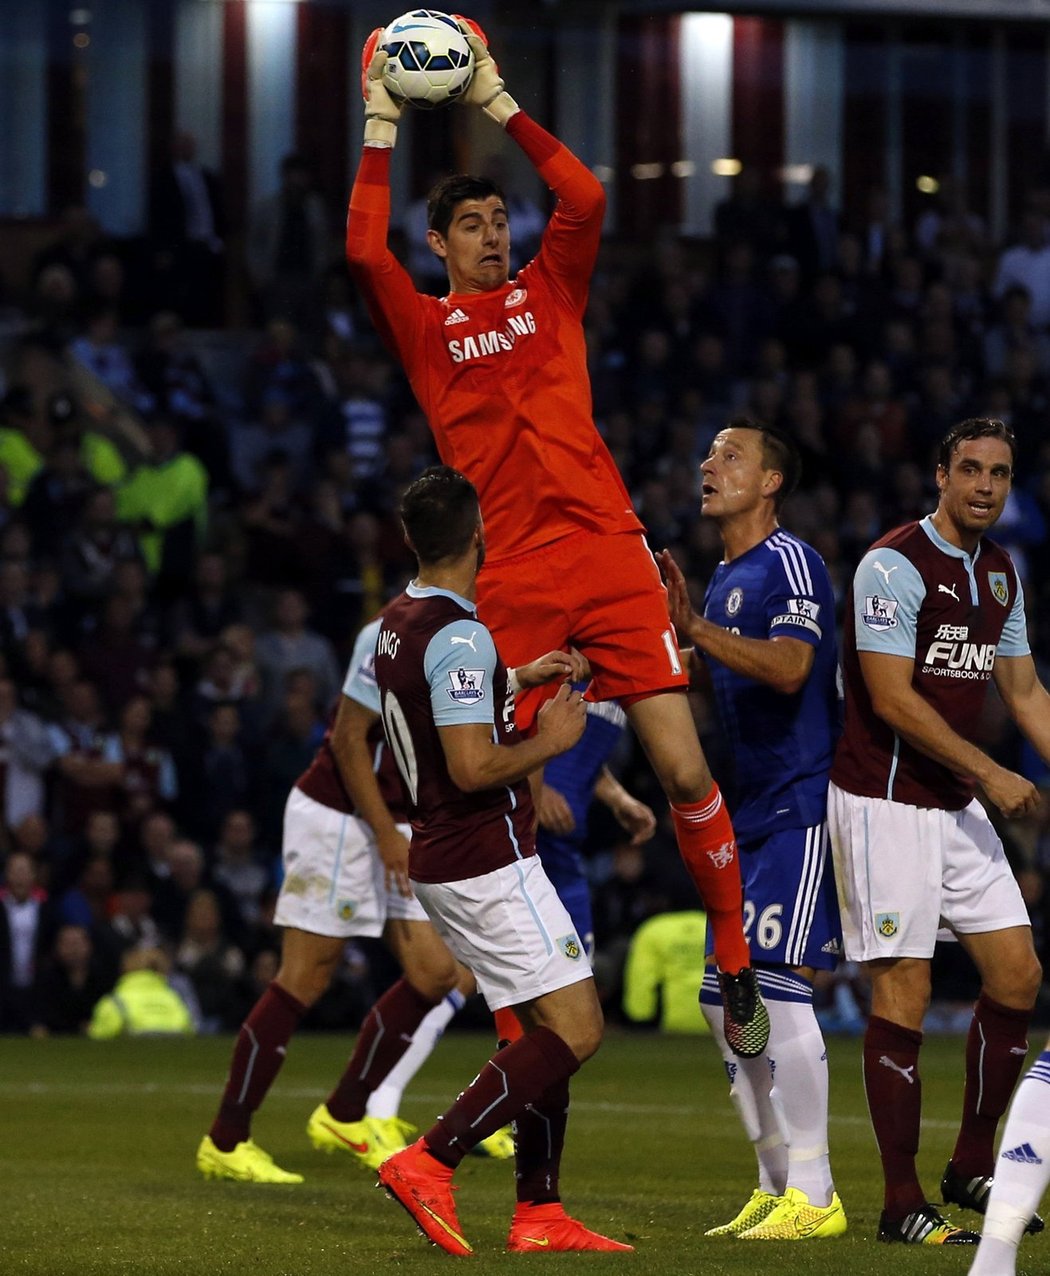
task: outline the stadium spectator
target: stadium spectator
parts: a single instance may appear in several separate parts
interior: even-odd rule
[[[309,321],[319,300],[321,278],[333,255],[333,240],[329,212],[322,197],[314,188],[314,176],[309,161],[303,155],[289,154],[281,161],[279,190],[258,203],[251,211],[245,249],[245,260],[260,312],[266,319],[283,318],[301,325]]]
[[[264,332],[251,352],[244,371],[243,388],[243,408],[248,417],[259,418],[266,396],[278,394],[285,398],[293,415],[312,419],[321,400],[321,392],[316,373],[297,327],[286,318],[268,321]]]
[[[111,860],[118,874],[122,867],[121,854],[122,848],[120,823],[114,811],[107,809],[96,809],[87,816],[83,830],[76,836],[66,840],[64,858],[56,865],[51,884],[56,891],[75,882],[88,861],[95,857]]]
[[[95,1005],[87,1029],[87,1036],[94,1040],[108,1040],[123,1036],[177,1036],[194,1035],[196,1028],[190,1006],[169,981],[170,962],[162,948],[138,948],[127,951],[122,962],[123,972],[110,993],[102,997]]]
[[[205,721],[205,737],[200,743],[196,757],[189,765],[195,808],[189,817],[189,823],[206,841],[214,838],[231,814],[255,801],[258,796],[254,765],[255,755],[248,743],[250,736],[234,701],[217,701],[208,710]]]
[[[834,269],[837,264],[837,252],[842,220],[840,214],[831,201],[831,174],[825,166],[819,165],[814,168],[809,180],[805,199],[788,209],[786,216],[786,238],[788,249],[806,276],[811,277]]]
[[[168,872],[155,879],[153,915],[167,943],[174,944],[179,943],[185,928],[186,914],[191,901],[198,891],[206,889],[213,893],[220,909],[224,932],[231,937],[237,933],[238,912],[232,895],[226,888],[211,879],[202,847],[191,839],[176,835],[164,851]]]
[[[198,162],[196,137],[182,129],[171,137],[169,158],[151,173],[148,196],[148,231],[153,257],[153,297],[176,312],[187,323],[194,326],[219,327],[224,310],[225,244],[226,225],[219,176]]]
[[[827,570],[814,549],[780,527],[780,512],[798,481],[799,459],[786,435],[746,418],[736,418],[717,436],[702,467],[702,515],[717,524],[725,554],[707,588],[702,617],[693,612],[682,573],[667,550],[659,556],[668,580],[670,614],[682,639],[696,644],[686,657],[694,677],[701,659],[712,686],[733,772],[727,787],[742,855],[745,917],[753,964],[770,1018],[769,1040],[762,1058],[737,1060],[723,1032],[716,972],[704,974],[700,1008],[719,1045],[731,1084],[731,1095],[756,1151],[759,1183],[732,1221],[709,1230],[708,1235],[733,1235],[745,1240],[816,1239],[844,1234],[847,1220],[833,1181],[829,1157],[827,1051],[813,1008],[813,982],[818,970],[833,970],[841,953],[841,929],[827,840],[826,812],[828,779],[839,723],[834,595]]]
[[[37,279],[50,268],[58,266],[68,271],[78,288],[86,292],[89,280],[90,267],[97,255],[106,249],[106,240],[102,229],[94,215],[84,205],[74,204],[62,208],[57,237],[38,252],[33,261],[33,276]]]
[[[283,457],[288,468],[289,496],[296,496],[305,491],[313,472],[314,430],[311,422],[300,412],[294,411],[290,397],[284,389],[276,387],[267,390],[263,396],[258,415],[242,423],[234,423],[230,429],[230,462],[234,478],[241,492],[253,492],[263,485],[267,464],[275,455]]]
[[[61,552],[62,585],[73,605],[77,620],[91,612],[109,591],[117,562],[140,556],[135,534],[117,520],[117,503],[115,493],[107,487],[96,487],[86,494],[78,512],[78,518],[65,540]]]
[[[623,1011],[629,1021],[638,1024],[657,1024],[662,1032],[692,1034],[702,1033],[707,1026],[704,1018],[697,1013],[696,990],[704,976],[703,954],[706,938],[706,920],[702,912],[693,910],[658,914],[645,920],[632,935],[627,953],[623,977]]]
[[[52,1035],[79,1034],[85,1033],[96,1002],[112,988],[113,977],[96,958],[90,932],[83,925],[65,924],[59,927],[50,952],[43,962],[34,986],[31,1010],[30,1035],[38,1038]]]
[[[1024,214],[1021,222],[1019,242],[1003,251],[999,258],[993,289],[994,295],[1001,300],[1010,288],[1021,285],[1028,293],[1031,303],[1031,322],[1038,329],[1045,330],[1050,323],[1050,252],[1045,219],[1037,209],[1029,208]]]
[[[159,808],[170,809],[178,795],[179,783],[173,760],[168,750],[158,745],[152,737],[152,709],[149,697],[138,693],[125,702],[119,712],[117,730],[106,736],[102,748],[102,760],[120,768],[120,791],[118,815],[127,828],[137,825],[148,813]]]
[[[339,687],[339,674],[335,654],[330,642],[320,634],[307,626],[308,613],[305,598],[299,590],[289,587],[279,593],[274,603],[271,626],[259,635],[254,652],[262,682],[263,710],[272,716],[277,710],[285,693],[285,677],[294,670],[309,669],[316,677],[318,702],[326,705],[333,702]]]
[[[222,819],[219,838],[211,855],[213,880],[227,889],[235,901],[241,925],[241,932],[256,925],[261,918],[263,897],[273,878],[273,869],[258,847],[256,822],[250,810],[235,807],[230,809]]]
[[[723,242],[736,238],[744,241],[751,247],[760,262],[764,262],[782,242],[784,233],[782,212],[777,203],[765,190],[765,175],[757,165],[745,164],[733,180],[731,194],[715,206],[713,217],[716,235]]]
[[[995,1131],[1024,1062],[1029,1022],[1041,978],[1028,913],[998,837],[975,793],[976,786],[1009,819],[1035,810],[1036,786],[971,743],[990,677],[1014,721],[1044,759],[1050,759],[1050,703],[1029,651],[1021,586],[1008,554],[986,535],[1001,515],[1014,475],[1016,445],[1012,432],[1000,420],[970,419],[957,426],[942,440],[936,473],[939,498],[935,513],[878,539],[856,569],[842,649],[847,712],[829,789],[829,820],[839,888],[847,909],[842,918],[846,957],[864,963],[872,982],[871,1014],[864,1040],[864,1081],[886,1185],[878,1236],[885,1241],[925,1244],[976,1244],[978,1235],[948,1223],[924,1194],[915,1166],[920,1120],[919,1050],[930,991],[930,968],[939,926],[948,926],[977,967],[982,984],[968,1031],[962,1123],[941,1183],[943,1200],[983,1213],[993,1168]],[[919,845],[937,853],[916,855]]]
[[[111,592],[103,602],[97,626],[81,641],[77,654],[84,674],[95,685],[108,712],[115,715],[132,696],[146,691],[157,655],[155,644],[137,628],[140,613],[133,599],[126,595]]]
[[[181,934],[175,948],[174,965],[192,984],[200,1008],[199,1031],[208,1034],[234,1029],[237,1025],[235,1017],[240,1005],[239,984],[245,969],[244,952],[226,937],[231,933],[224,925],[218,898],[213,890],[199,887],[187,899]]]
[[[29,815],[42,815],[45,808],[45,774],[54,756],[46,724],[41,718],[19,706],[16,685],[12,679],[0,676],[0,793],[2,797],[3,825],[10,830]]]
[[[149,415],[156,409],[156,401],[139,379],[129,352],[119,338],[119,313],[109,301],[96,301],[88,309],[81,334],[69,345],[70,356],[101,381],[108,391],[125,405],[144,415]]]
[[[78,677],[63,690],[61,712],[48,728],[56,773],[53,800],[59,826],[66,834],[77,834],[83,830],[90,815],[95,810],[111,808],[113,788],[120,780],[120,769],[102,758],[106,719],[97,685],[89,679]]]
[[[231,481],[227,432],[220,418],[214,390],[209,377],[188,339],[179,317],[171,311],[160,311],[151,318],[146,342],[135,357],[135,366],[143,385],[154,398],[159,412],[174,419],[183,430],[187,449],[201,460],[208,472],[210,486],[221,493],[229,493]]]
[[[950,173],[940,173],[936,179],[936,188],[916,221],[914,232],[915,243],[923,256],[939,263],[952,254],[962,252],[982,252],[985,247],[986,232],[983,220],[968,207],[965,186]]]
[[[384,361],[378,361],[359,348],[346,348],[340,352],[332,367],[335,396],[323,422],[322,445],[331,446],[341,443],[349,457],[354,478],[359,483],[367,483],[378,475],[381,468],[385,440],[389,430],[387,408],[384,401],[390,369]]]
[[[33,552],[35,557],[57,558],[78,521],[83,503],[96,484],[81,457],[79,437],[69,432],[63,432],[56,435],[42,468],[35,474],[28,487],[22,513],[33,539]]]
[[[112,905],[111,926],[121,945],[123,951],[142,947],[149,948],[161,946],[163,941],[160,930],[152,916],[153,897],[146,875],[140,871],[135,871],[125,876],[114,895]]]
[[[200,661],[227,626],[244,620],[244,608],[236,590],[231,584],[229,564],[223,554],[210,550],[205,550],[197,555],[192,579],[175,602],[170,617],[176,654],[187,661]]]
[[[51,944],[56,926],[55,913],[46,893],[37,883],[37,867],[29,855],[21,851],[8,854],[4,863],[3,884],[0,888],[0,1032],[26,1032],[33,1022],[33,987],[43,959]]]
[[[118,518],[138,530],[141,553],[151,574],[159,578],[158,589],[178,592],[191,574],[198,546],[203,543],[208,523],[208,474],[201,462],[185,449],[179,425],[171,418],[157,417],[150,426],[152,455],[149,461],[138,466],[117,491]]]
[[[741,927],[739,866],[727,811],[700,748],[684,689],[686,679],[667,624],[662,591],[626,489],[593,423],[582,316],[599,244],[605,197],[601,185],[581,162],[518,107],[505,89],[486,46],[472,33],[481,62],[468,93],[487,113],[506,129],[560,201],[544,233],[540,253],[513,281],[509,277],[509,227],[503,193],[487,180],[461,175],[445,178],[430,193],[428,242],[449,270],[451,293],[444,301],[419,294],[388,246],[390,159],[401,110],[382,86],[378,63],[365,75],[366,139],[350,199],[346,245],[350,268],[382,337],[403,363],[418,400],[427,406],[439,454],[476,478],[491,555],[479,584],[481,608],[507,659],[523,664],[533,651],[576,643],[591,662],[597,698],[619,698],[672,804],[680,847],[704,900],[723,977],[730,1030],[739,1045],[752,1026],[763,1037],[766,1023]],[[530,731],[544,689],[518,700],[519,722]],[[489,344],[495,323],[510,323],[515,340]],[[472,366],[450,383],[450,358]],[[522,623],[520,600],[530,596],[528,623]],[[728,846],[726,856],[708,854]]]

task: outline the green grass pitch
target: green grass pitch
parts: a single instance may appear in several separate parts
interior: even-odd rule
[[[874,1241],[882,1184],[861,1085],[859,1039],[831,1039],[831,1157],[851,1228],[840,1240],[778,1244],[705,1239],[704,1229],[730,1219],[754,1187],[753,1157],[729,1107],[723,1070],[709,1039],[613,1033],[576,1079],[561,1186],[567,1207],[591,1227],[636,1244],[636,1255],[505,1255],[502,1250],[513,1200],[512,1163],[468,1158],[457,1175],[460,1218],[476,1252],[471,1260],[451,1258],[425,1243],[406,1216],[351,1159],[315,1153],[304,1136],[305,1120],[342,1070],[352,1037],[299,1036],[255,1126],[255,1138],[284,1166],[307,1176],[302,1186],[276,1187],[204,1182],[194,1170],[194,1149],[210,1121],[227,1067],[231,1039],[120,1041],[0,1039],[0,1272],[5,1276],[329,1276],[434,1272],[464,1263],[479,1276],[511,1269],[635,1273],[639,1276],[719,1276],[723,1273],[817,1273],[828,1276],[967,1271],[972,1251],[879,1245]],[[961,1100],[963,1041],[933,1036],[922,1051],[925,1120],[919,1164],[923,1181],[933,1195],[952,1144]],[[425,1125],[473,1075],[490,1052],[487,1036],[452,1032],[442,1041],[407,1095],[402,1115]],[[1050,1242],[1045,1235],[1024,1240],[1021,1265],[1033,1272],[1050,1270]]]

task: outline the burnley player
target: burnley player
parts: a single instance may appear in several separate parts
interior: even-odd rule
[[[706,1233],[752,1240],[797,1240],[833,1237],[846,1232],[846,1216],[833,1184],[828,1149],[828,1070],[825,1044],[812,1006],[815,971],[835,968],[841,948],[841,932],[825,822],[828,781],[839,725],[834,592],[821,555],[779,526],[779,511],[798,480],[800,465],[794,443],[780,432],[741,417],[718,434],[702,467],[702,515],[718,524],[725,553],[708,586],[702,617],[693,613],[682,574],[667,551],[660,555],[668,581],[672,618],[682,639],[692,641],[710,676],[733,767],[732,800],[743,873],[745,926],[758,981],[770,1018],[769,1041],[763,1058],[737,1060],[727,1046],[719,1023],[717,983],[709,973],[704,980],[700,1005],[722,1050],[734,1102],[756,1151],[760,1184],[733,1220]]]
[[[591,1232],[566,1214],[559,1200],[559,1170],[569,1105],[569,1078],[601,1044],[602,1016],[586,952],[536,853],[529,774],[580,740],[587,715],[580,695],[564,685],[539,711],[535,736],[522,740],[515,726],[515,691],[545,680],[566,682],[553,661],[508,671],[475,609],[475,581],[486,551],[477,492],[467,478],[448,467],[433,467],[407,488],[400,507],[405,534],[419,561],[418,576],[385,612],[376,650],[375,675],[381,694],[384,729],[413,808],[409,871],[414,890],[450,949],[472,972],[491,1010],[511,1008],[527,1031],[495,1055],[423,1137],[382,1164],[378,1179],[432,1241],[453,1255],[473,1253],[460,1228],[452,1195],[453,1173],[472,1145],[510,1120],[515,1120],[517,1205],[506,1244],[510,1252],[569,1250],[629,1251],[631,1247]]]
[[[507,92],[477,26],[459,19],[477,60],[471,85],[460,101],[482,108],[521,148],[558,199],[535,259],[509,279],[509,226],[504,195],[491,180],[459,175],[438,182],[428,200],[428,243],[449,271],[450,291],[443,299],[419,294],[387,245],[390,205],[389,167],[401,112],[382,84],[383,54],[375,31],[364,49],[365,136],[363,153],[350,200],[346,244],[349,265],[383,341],[400,360],[432,430],[441,460],[469,476],[479,492],[490,556],[478,584],[479,607],[505,658],[516,665],[538,650],[576,646],[587,656],[594,677],[590,697],[621,703],[670,801],[678,846],[706,907],[721,981],[727,1038],[739,1054],[762,1053],[769,1025],[752,973],[743,927],[740,871],[732,825],[699,744],[686,694],[687,680],[667,615],[665,591],[622,480],[593,422],[583,323],[590,278],[598,249],[605,201],[602,185],[574,155],[522,111]],[[528,732],[549,689],[537,689],[518,698],[519,725]]]
[[[301,1176],[284,1170],[252,1139],[252,1121],[283,1066],[288,1045],[304,1014],[325,993],[350,938],[382,936],[405,973],[372,1008],[362,1025],[352,1057],[330,1096],[310,1115],[306,1134],[317,1149],[347,1152],[368,1168],[376,1168],[386,1156],[404,1145],[399,1122],[375,1116],[365,1108],[378,1087],[387,1084],[413,1033],[437,1020],[438,1030],[425,1037],[432,1049],[442,1027],[473,989],[472,976],[455,962],[412,893],[407,877],[408,817],[397,771],[383,743],[372,663],[379,622],[375,620],[359,633],[333,719],[310,765],[292,788],[286,804],[282,841],[284,877],[274,918],[283,928],[281,964],[275,978],[248,1015],[238,1034],[219,1110],[197,1153],[197,1166],[207,1178],[260,1183],[301,1183]],[[417,1068],[426,1055],[413,1045]]]
[[[1033,812],[1039,796],[1031,781],[997,763],[972,741],[992,678],[1009,715],[1045,761],[1050,761],[1050,697],[1039,680],[1028,644],[1022,588],[1009,554],[987,536],[1001,514],[1012,484],[1016,446],[1012,431],[998,419],[970,419],[949,431],[940,445],[936,476],[939,498],[934,514],[894,530],[876,542],[857,566],[844,636],[845,723],[831,774],[828,811],[847,958],[864,963],[872,982],[872,1010],[864,1040],[864,1083],[886,1182],[879,1240],[923,1244],[975,1244],[977,1234],[949,1225],[926,1197],[915,1170],[921,1119],[919,1053],[931,985],[930,965],[940,928],[947,927],[975,963],[982,981],[966,1045],[966,1073],[961,1126],[940,1186],[943,1200],[984,1213],[992,1181],[996,1129],[1026,1058],[1027,1031],[1042,976],[1026,908],[995,829],[975,794],[976,786],[1007,819]],[[1029,1230],[1043,1228],[1033,1216]]]

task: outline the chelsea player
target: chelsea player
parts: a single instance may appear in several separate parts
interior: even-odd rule
[[[554,758],[545,766],[538,807],[537,851],[591,958],[594,954],[593,914],[587,870],[582,848],[586,840],[588,812],[593,798],[605,805],[636,846],[649,842],[656,830],[656,819],[652,809],[628,793],[606,764],[622,740],[628,722],[625,714],[616,702],[606,701],[586,704],[587,716],[583,737],[570,749]]]
[[[799,476],[799,457],[791,440],[776,430],[741,417],[717,435],[702,466],[702,514],[718,522],[725,554],[708,587],[702,618],[692,611],[683,575],[666,550],[659,556],[668,582],[670,613],[682,640],[695,644],[689,663],[694,677],[704,659],[733,761],[733,819],[741,854],[745,931],[771,1026],[766,1053],[754,1059],[737,1058],[724,1043],[717,985],[710,969],[701,992],[701,1007],[722,1050],[731,1085],[730,1096],[756,1151],[760,1183],[735,1219],[706,1233],[752,1240],[795,1240],[836,1236],[846,1231],[846,1217],[831,1176],[827,1135],[828,1076],[825,1045],[811,1004],[814,972],[835,967],[842,945],[826,824],[828,777],[839,727],[834,596],[827,568],[816,550],[780,528],[777,515]]]

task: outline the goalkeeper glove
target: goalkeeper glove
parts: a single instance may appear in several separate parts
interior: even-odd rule
[[[520,110],[518,104],[506,91],[497,66],[489,51],[485,35],[478,23],[461,15],[452,14],[474,55],[475,63],[473,76],[467,90],[459,100],[467,104],[480,106],[491,118],[504,127],[511,116]]]
[[[384,29],[376,28],[366,40],[362,53],[362,91],[365,107],[364,141],[366,145],[374,145],[392,147],[396,144],[397,127],[404,106],[394,98],[383,83],[382,74],[387,58],[387,53],[377,45]]]

